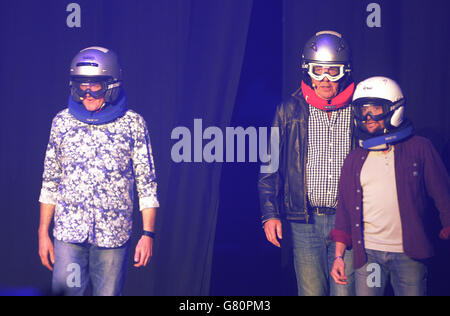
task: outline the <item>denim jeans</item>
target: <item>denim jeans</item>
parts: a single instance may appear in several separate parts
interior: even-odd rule
[[[293,246],[294,265],[297,279],[298,295],[303,296],[323,296],[327,295],[336,296],[351,296],[355,295],[354,284],[353,259],[353,255],[352,251],[346,250],[344,257],[348,285],[339,285],[335,283],[330,274],[334,262],[335,252],[335,244],[330,238],[330,232],[334,227],[335,215],[319,215],[315,214],[310,217],[310,223],[306,224],[305,223],[291,222]]]
[[[117,248],[102,248],[86,243],[81,244],[69,243],[55,240],[54,244],[55,252],[55,263],[53,269],[52,288],[52,292],[59,295],[78,296],[84,295],[90,281],[92,285],[92,294],[95,296],[117,296],[122,294],[126,271],[128,252],[128,243],[121,247]]]
[[[396,253],[372,250],[366,249],[366,253],[369,261],[362,267],[355,271],[356,287],[356,294],[359,296],[383,296],[388,281],[390,280],[395,296],[422,296],[426,295],[427,274],[427,268],[425,264],[419,261],[413,260],[403,253]]]

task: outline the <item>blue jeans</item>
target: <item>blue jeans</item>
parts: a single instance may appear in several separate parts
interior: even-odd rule
[[[55,240],[54,244],[55,254],[55,263],[53,268],[52,289],[54,294],[73,296],[80,296],[84,295],[90,280],[92,284],[92,294],[95,296],[116,296],[122,294],[126,271],[128,252],[128,243],[121,247],[117,248],[102,248],[86,243],[81,244],[69,243]]]
[[[291,222],[293,245],[294,265],[297,279],[298,295],[303,296],[323,296],[327,295],[336,296],[355,296],[354,285],[353,258],[353,252],[346,250],[344,258],[348,280],[348,285],[339,285],[335,283],[330,274],[334,262],[335,252],[335,244],[329,237],[331,229],[334,229],[335,215],[319,215],[315,214],[310,217],[311,220],[309,224],[295,222]]]
[[[359,296],[383,296],[388,281],[390,280],[395,296],[426,296],[427,272],[427,268],[425,264],[421,262],[412,259],[403,253],[396,253],[372,250],[366,249],[366,253],[369,261],[362,267],[355,271],[356,285],[356,294]]]

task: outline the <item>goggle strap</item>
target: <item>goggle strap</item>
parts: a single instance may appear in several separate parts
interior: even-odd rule
[[[391,108],[392,108],[391,112],[396,110],[405,104],[405,98],[403,98],[393,103],[390,107]]]
[[[111,89],[121,86],[121,82],[119,81],[120,82],[116,82],[107,86],[108,91],[110,89]]]

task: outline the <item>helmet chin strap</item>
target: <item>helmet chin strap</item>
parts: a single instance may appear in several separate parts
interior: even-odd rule
[[[398,142],[407,138],[413,133],[413,126],[409,126],[401,130],[383,135],[370,138],[366,140],[360,140],[360,146],[365,149],[372,150],[385,150],[389,147],[387,146],[384,148],[380,148],[383,144],[385,145],[393,143]]]

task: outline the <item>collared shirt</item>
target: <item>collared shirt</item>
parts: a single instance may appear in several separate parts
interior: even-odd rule
[[[318,109],[309,105],[310,115],[308,125],[308,145],[306,170],[307,192],[310,205],[316,207],[325,207],[336,208],[337,204],[338,191],[338,187],[341,169],[344,161],[351,148],[351,107],[349,106],[336,111],[331,112],[330,119],[327,112]]]
[[[60,241],[80,243],[87,241],[92,244],[102,247],[119,247],[126,243],[131,235],[134,188],[135,181],[138,194],[140,210],[159,206],[157,195],[157,187],[154,164],[148,131],[144,119],[132,110],[128,110],[124,116],[110,123],[101,125],[89,125],[78,120],[65,109],[56,115],[53,121],[44,164],[43,181],[39,202],[55,205],[53,236]]]

